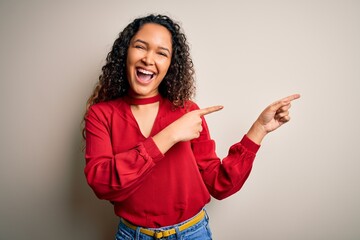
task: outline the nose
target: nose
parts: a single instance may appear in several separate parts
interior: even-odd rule
[[[147,65],[152,65],[154,64],[154,60],[153,53],[150,51],[146,52],[146,53],[142,59],[142,62]]]

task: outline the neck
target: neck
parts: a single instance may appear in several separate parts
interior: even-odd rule
[[[127,96],[126,94],[126,99],[127,99],[130,105],[143,105],[155,103],[160,101],[161,97],[161,95],[159,94],[156,95],[151,97],[139,98],[134,97],[129,94]]]

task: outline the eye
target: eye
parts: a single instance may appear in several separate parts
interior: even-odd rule
[[[168,54],[165,52],[158,52],[159,55],[166,57],[168,57]]]
[[[141,45],[137,44],[133,46],[135,47],[133,48],[141,49],[145,49],[145,47]]]

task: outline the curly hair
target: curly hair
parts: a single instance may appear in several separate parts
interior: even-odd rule
[[[170,66],[166,75],[159,86],[159,93],[164,97],[170,100],[174,106],[179,107],[184,106],[185,101],[192,99],[195,94],[195,90],[194,69],[192,60],[190,56],[190,49],[187,42],[186,36],[182,32],[179,24],[175,22],[167,16],[163,15],[154,15],[152,14],[145,17],[138,18],[126,26],[114,43],[112,49],[108,54],[106,59],[106,63],[102,68],[102,72],[92,94],[86,104],[86,113],[90,106],[97,103],[115,99],[123,96],[127,94],[129,87],[126,71],[126,64],[128,48],[133,37],[140,29],[144,25],[148,23],[153,23],[161,25],[168,29],[172,37],[172,45],[173,51]]]

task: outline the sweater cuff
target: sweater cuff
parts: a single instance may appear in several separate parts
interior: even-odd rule
[[[159,149],[151,137],[148,137],[143,143],[144,147],[149,155],[153,160],[155,163],[161,160],[164,156]]]
[[[246,136],[248,135],[244,135],[241,141],[240,140],[241,145],[242,145],[251,152],[254,152],[252,153],[256,154],[260,147],[261,146],[255,143],[249,138]]]

